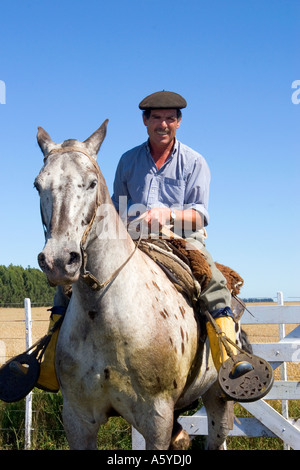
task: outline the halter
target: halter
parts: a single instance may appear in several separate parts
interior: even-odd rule
[[[93,166],[96,171],[97,181],[97,191],[96,208],[92,217],[85,231],[81,240],[81,245],[84,245],[93,224],[96,214],[98,208],[101,202],[100,199],[100,170],[98,165],[96,161],[91,155],[84,150],[79,147],[70,146],[64,147],[52,149],[44,158],[44,164],[50,155],[57,153],[79,152],[88,157]]]
[[[101,203],[100,196],[100,169],[95,159],[87,152],[83,149],[79,147],[70,146],[52,149],[44,158],[44,163],[47,161],[48,157],[55,153],[59,153],[78,152],[83,154],[88,157],[93,166],[96,171],[97,179],[97,193],[96,206],[92,217],[83,235],[80,243],[80,247],[83,261],[82,267],[82,271],[81,277],[89,287],[93,290],[97,291],[105,287],[115,279],[120,272],[125,266],[129,261],[136,251],[142,236],[142,232],[139,238],[138,242],[132,252],[122,265],[104,282],[101,283],[93,274],[86,270],[87,258],[87,254],[84,246],[93,224],[96,216],[97,210]]]

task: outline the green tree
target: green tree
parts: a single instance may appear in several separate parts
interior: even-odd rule
[[[33,304],[48,305],[52,305],[55,288],[51,287],[50,286],[44,273],[38,269],[28,267],[26,269],[20,266],[9,265],[8,267],[0,265],[0,306],[8,306],[13,303],[23,303],[25,297],[30,298],[32,303]]]

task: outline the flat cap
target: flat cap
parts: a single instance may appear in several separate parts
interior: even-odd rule
[[[141,110],[154,109],[181,109],[186,107],[187,103],[185,99],[180,95],[176,93],[168,91],[163,90],[163,91],[156,92],[150,95],[149,95],[140,102],[139,107]]]

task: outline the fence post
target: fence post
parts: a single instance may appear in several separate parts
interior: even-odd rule
[[[282,416],[287,419],[289,418],[289,404],[288,400],[282,400]],[[284,361],[280,367],[280,370],[281,380],[287,381],[287,365]],[[285,324],[279,324],[279,341],[281,341],[285,336]],[[283,294],[280,290],[278,293],[277,291],[277,304],[281,306],[283,306],[284,305]],[[284,450],[289,450],[290,446],[284,443]]]
[[[31,446],[32,410],[32,391],[26,396],[25,419],[25,450],[30,450]],[[24,302],[25,312],[25,332],[26,346],[26,350],[32,346],[32,331],[31,308],[31,303],[29,298],[25,298]]]

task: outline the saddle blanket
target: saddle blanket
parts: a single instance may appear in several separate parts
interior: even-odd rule
[[[139,242],[139,248],[156,262],[163,270],[179,292],[186,295],[192,302],[195,306],[200,294],[208,285],[211,279],[211,269],[204,253],[199,250],[189,249],[189,243],[185,240],[181,238],[173,238],[169,239],[141,239]],[[245,309],[244,303],[237,296],[244,282],[240,275],[232,269],[219,263],[215,263],[227,281],[227,286],[232,295],[232,310],[234,315],[235,321],[239,321]]]

